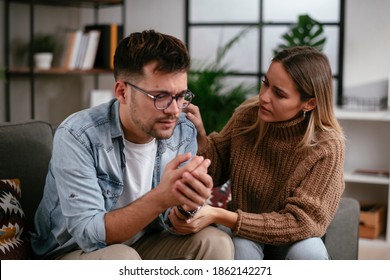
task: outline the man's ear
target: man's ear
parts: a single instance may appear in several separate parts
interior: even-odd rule
[[[303,108],[304,111],[310,111],[314,109],[317,105],[316,100],[316,98],[313,98],[309,99],[306,103]]]
[[[125,104],[126,102],[127,88],[125,83],[120,81],[115,82],[114,91],[115,96],[119,102]]]

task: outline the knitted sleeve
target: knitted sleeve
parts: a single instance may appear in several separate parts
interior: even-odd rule
[[[219,186],[226,182],[229,178],[230,147],[231,133],[233,126],[234,121],[234,117],[232,117],[221,131],[220,133],[214,132],[210,134],[207,138],[208,140],[206,148],[198,152],[198,154],[210,159],[211,160],[211,164],[208,170],[208,174],[209,173],[213,179],[215,186]]]
[[[232,140],[233,136],[243,125],[246,126],[250,125],[255,119],[253,116],[257,115],[257,109],[253,107],[249,107],[245,110],[236,110],[225,126],[219,133],[215,132],[211,133],[207,138],[208,138],[207,146],[197,153],[211,160],[211,165],[209,168],[209,173],[213,178],[215,186],[221,185],[230,179],[230,168],[232,145]],[[241,106],[246,105],[252,101],[247,99]]]
[[[296,176],[296,178],[290,178],[289,182],[294,182],[295,186],[290,188],[286,186],[280,190],[286,193],[283,200],[277,201],[271,201],[278,199],[270,197],[268,204],[275,203],[274,210],[264,211],[257,213],[244,212],[241,207],[246,207],[245,203],[238,206],[237,212],[239,216],[232,234],[262,243],[277,245],[286,245],[296,241],[312,237],[321,237],[325,232],[335,214],[345,185],[343,175],[344,151],[344,141],[334,138],[323,142],[314,147],[310,154],[299,163],[303,168],[290,176]],[[262,203],[263,198],[257,203]],[[264,188],[266,184],[260,187]]]

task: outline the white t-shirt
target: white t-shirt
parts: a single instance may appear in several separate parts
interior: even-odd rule
[[[126,167],[124,179],[124,189],[115,206],[116,209],[126,206],[151,190],[155,160],[157,149],[157,141],[155,139],[145,144],[137,144],[124,140],[125,147],[124,152],[126,160]],[[124,243],[130,245],[139,239],[143,235],[143,231],[142,231]]]

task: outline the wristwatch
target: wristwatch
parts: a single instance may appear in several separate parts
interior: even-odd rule
[[[197,206],[199,207],[195,209],[190,211],[186,211],[181,205],[178,205],[177,208],[182,215],[187,219],[194,217],[197,212],[201,207],[202,206]]]

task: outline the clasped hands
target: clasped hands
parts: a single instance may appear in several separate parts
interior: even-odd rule
[[[190,159],[191,155],[189,154],[177,156],[174,160],[170,162],[165,171],[163,181],[169,177],[171,186],[171,191],[172,197],[168,198],[173,200],[167,208],[171,208],[169,218],[172,225],[172,229],[179,233],[184,234],[199,231],[201,227],[192,228],[200,222],[193,223],[191,222],[203,216],[207,207],[205,204],[211,193],[213,185],[213,181],[210,175],[208,175],[207,171],[211,161],[200,156],[194,156],[186,165],[179,167],[180,164]]]

